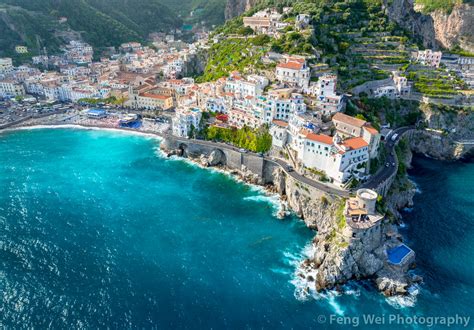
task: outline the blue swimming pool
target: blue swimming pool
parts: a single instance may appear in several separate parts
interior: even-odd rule
[[[387,255],[389,262],[396,265],[400,264],[403,260],[412,250],[408,247],[403,244],[396,247],[387,250]]]

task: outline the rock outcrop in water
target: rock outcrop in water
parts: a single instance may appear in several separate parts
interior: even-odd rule
[[[317,230],[317,234],[313,241],[314,254],[302,262],[298,271],[298,276],[307,282],[307,291],[316,291],[334,288],[353,279],[376,279],[376,283],[381,283],[378,288],[383,288],[383,292],[388,295],[406,293],[409,286],[413,283],[413,279],[406,274],[406,269],[392,268],[387,262],[386,249],[399,245],[402,240],[395,227],[386,220],[381,226],[382,230],[368,231],[362,236],[354,237],[343,216],[342,211],[345,205],[345,199],[332,195],[300,182],[285,173],[279,166],[271,165],[271,179],[272,185],[266,187],[272,192],[279,193],[284,203],[302,219],[309,228]],[[176,149],[170,148],[171,144],[165,141],[160,146],[169,155],[180,155],[194,161],[203,166],[217,166],[235,175],[244,181],[253,184],[264,185],[264,179],[251,171],[243,165],[239,168],[228,168],[225,161],[225,157],[221,151],[214,150],[208,154],[201,153],[196,154],[188,152],[181,147]],[[278,213],[281,218],[285,215],[285,209]],[[193,143],[189,140],[188,145]]]
[[[308,290],[314,290],[318,291],[333,288],[350,280],[372,278],[376,279],[376,283],[384,283],[379,287],[385,295],[406,294],[408,287],[415,281],[412,277],[406,274],[405,270],[392,267],[387,263],[385,251],[401,243],[401,238],[395,226],[391,225],[388,221],[383,224],[381,232],[373,231],[368,232],[361,238],[353,239],[351,231],[343,218],[341,222],[342,211],[345,201],[344,199],[330,195],[297,182],[292,178],[286,175],[281,169],[277,168],[274,173],[274,182],[276,190],[283,196],[291,209],[304,220],[307,226],[317,230],[317,234],[313,242],[315,251],[313,256],[301,263],[298,277],[307,280]]]

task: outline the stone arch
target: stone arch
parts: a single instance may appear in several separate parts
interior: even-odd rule
[[[226,156],[224,152],[220,149],[218,148],[214,148],[209,155],[209,157],[208,162],[210,166],[225,165],[226,165]]]
[[[184,143],[180,143],[177,149],[177,155],[181,157],[187,157],[188,153],[188,145]]]

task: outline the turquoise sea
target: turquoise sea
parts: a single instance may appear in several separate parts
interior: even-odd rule
[[[411,174],[422,192],[416,196],[414,209],[406,212],[403,233],[418,256],[418,273],[426,278],[417,296],[407,299],[385,299],[366,281],[344,285],[343,293],[329,292],[302,298],[300,283],[295,275],[296,266],[308,252],[313,233],[295,216],[279,221],[274,215],[278,209],[277,197],[265,195],[260,189],[237,182],[225,174],[204,169],[180,160],[162,158],[158,150],[159,140],[118,132],[69,129],[34,129],[0,133],[0,288],[2,303],[0,307],[0,327],[75,328],[204,328],[227,329],[254,328],[374,328],[424,328],[413,324],[389,324],[389,315],[414,316],[473,316],[474,296],[474,163],[447,164],[420,159],[415,160],[416,169]],[[374,315],[385,319],[385,325],[367,324],[362,315]]]

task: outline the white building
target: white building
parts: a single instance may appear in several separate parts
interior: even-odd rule
[[[308,27],[311,19],[310,15],[306,14],[298,14],[295,19],[295,26],[299,31]]]
[[[4,97],[7,96],[12,97],[25,95],[25,90],[22,84],[9,80],[0,80],[0,96]]]
[[[387,97],[391,99],[398,98],[409,95],[411,92],[411,85],[408,81],[406,77],[398,75],[400,74],[394,71],[392,74],[392,84],[378,87],[373,91],[373,96],[376,98],[383,97]]]
[[[316,106],[318,111],[324,116],[328,116],[341,111],[344,105],[343,100],[343,96],[337,94],[336,90],[337,84],[337,75],[333,74],[325,74],[319,78],[317,82],[310,85],[308,93],[316,98],[314,101],[314,105]]]
[[[188,137],[192,129],[198,129],[201,120],[202,114],[201,110],[197,108],[178,108],[175,115],[172,120],[172,129],[173,135],[181,137]]]
[[[369,155],[368,144],[361,138],[353,138],[342,141],[337,138],[319,134],[309,133],[304,140],[304,147],[298,154],[298,158],[305,167],[312,168],[325,173],[329,178],[333,179],[336,184],[343,184],[353,177],[359,179],[366,176],[367,167],[369,159]]]
[[[269,124],[274,120],[278,120],[289,121],[293,115],[305,113],[306,111],[306,104],[304,103],[304,99],[302,95],[298,93],[293,93],[291,89],[279,89],[270,91],[267,96],[262,96],[257,98],[256,106],[256,110],[262,120],[262,124],[265,123]]]
[[[7,73],[12,71],[13,69],[13,63],[11,58],[0,58],[0,73]]]
[[[236,97],[241,97],[243,98],[248,96],[255,97],[260,95],[263,93],[264,89],[269,84],[269,80],[266,77],[257,75],[250,75],[245,79],[237,72],[233,72],[226,80],[224,88],[225,92],[232,93],[236,95]]]
[[[287,145],[288,141],[288,123],[284,121],[278,120],[274,120],[271,127],[270,128],[270,133],[272,137],[272,145],[279,148],[283,148]]]
[[[289,86],[301,88],[305,90],[309,87],[310,75],[310,68],[308,67],[304,58],[296,57],[287,57],[284,61],[280,62],[276,67],[276,79],[282,83],[289,85]]]
[[[430,49],[426,49],[426,50],[414,52],[412,56],[413,59],[419,62],[423,65],[430,66],[438,68],[440,64],[442,55],[442,52],[438,51],[433,51]]]

